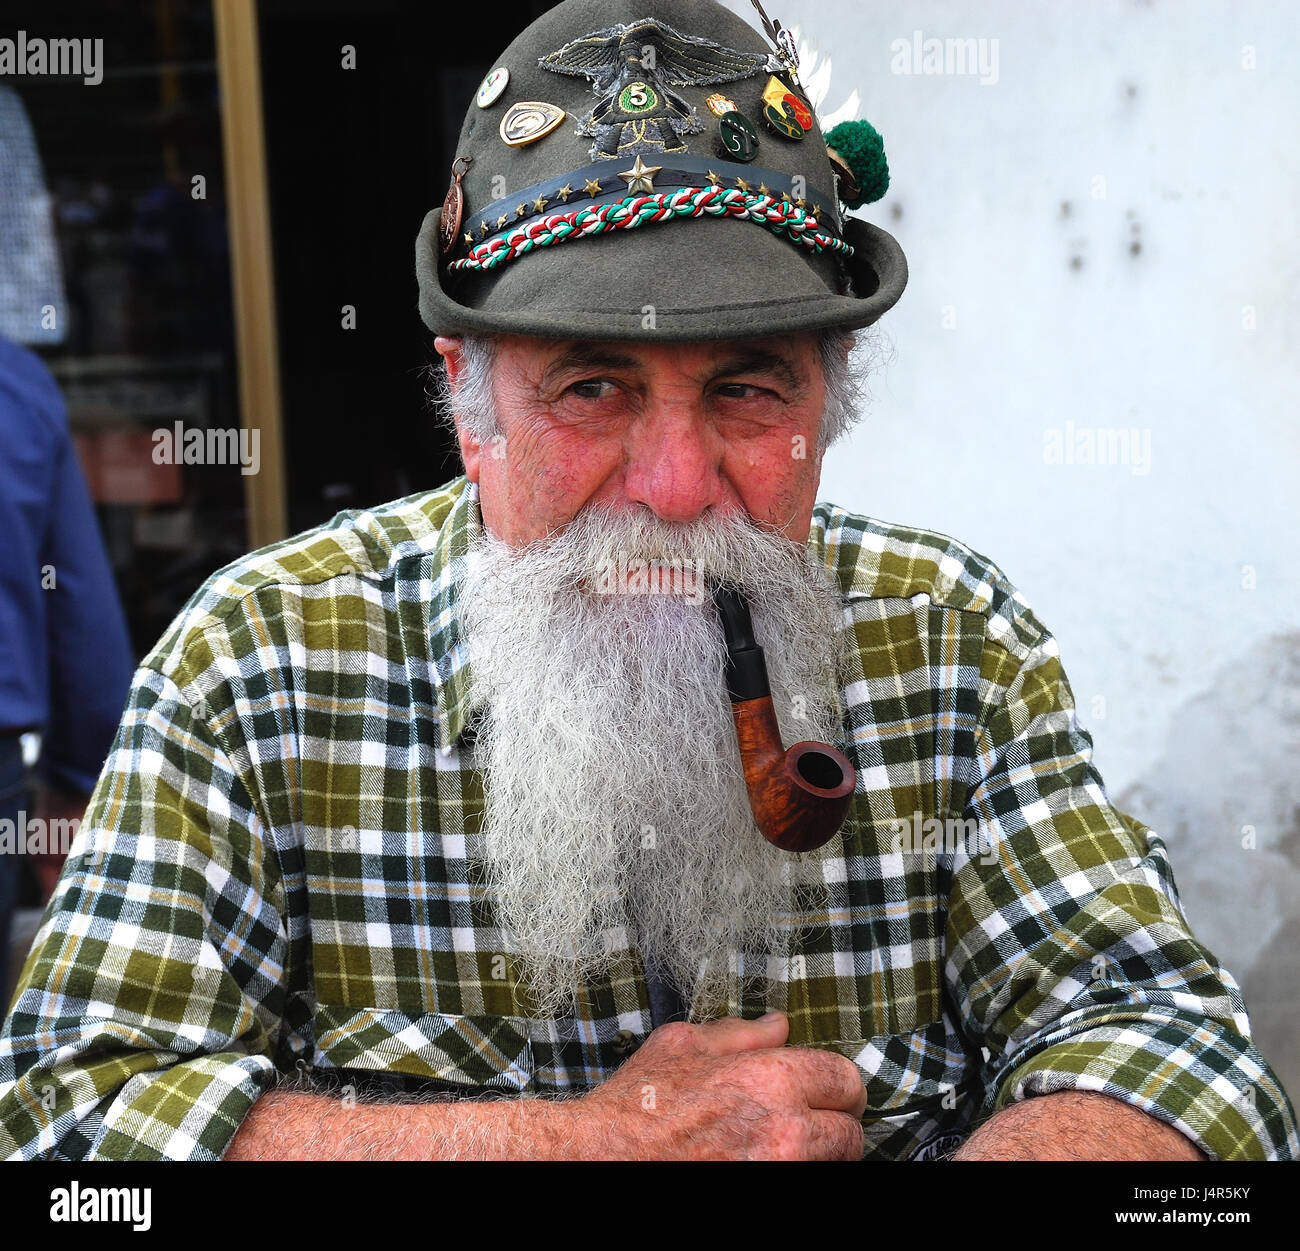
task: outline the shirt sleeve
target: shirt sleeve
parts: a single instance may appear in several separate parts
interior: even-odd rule
[[[976,733],[978,772],[962,816],[979,824],[981,838],[954,863],[947,931],[946,984],[976,1045],[988,1048],[990,1071],[982,1117],[1023,1098],[1068,1090],[1093,1091],[1125,1101],[1182,1132],[1213,1159],[1291,1159],[1300,1157],[1295,1115],[1276,1076],[1256,1047],[1239,985],[1195,937],[1183,915],[1165,846],[1150,829],[1111,806],[1092,760],[1092,739],[1079,725],[1055,640],[1025,612],[1034,637],[1016,646],[989,641],[980,666],[990,709]]]
[[[257,1096],[274,1081],[273,1050],[283,1012],[286,944],[279,873],[254,805],[216,737],[170,678],[146,666],[137,672],[122,723],[26,965],[0,1043],[0,1158],[219,1159]]]

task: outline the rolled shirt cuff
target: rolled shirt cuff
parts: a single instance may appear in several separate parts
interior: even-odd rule
[[[988,1092],[982,1114],[989,1115],[1019,1099],[1069,1090],[1090,1091],[1115,1097],[1178,1129],[1214,1160],[1300,1160],[1300,1142],[1294,1109],[1275,1074],[1251,1041],[1213,1020],[1190,1020],[1173,1013],[1159,1018],[1149,1013],[1141,1017],[1120,1017],[1100,1022],[1091,1013],[1086,1029],[1066,1026],[1034,1039],[1028,1051],[1014,1056]]]

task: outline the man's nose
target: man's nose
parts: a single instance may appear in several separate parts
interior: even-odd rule
[[[696,411],[678,408],[643,413],[630,439],[624,489],[629,500],[647,505],[663,521],[679,523],[693,522],[707,509],[724,502],[724,488],[721,473],[722,446],[718,436]]]

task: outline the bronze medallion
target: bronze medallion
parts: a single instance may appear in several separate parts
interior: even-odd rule
[[[462,223],[464,211],[464,196],[461,184],[464,176],[472,162],[472,158],[458,156],[452,166],[452,181],[444,200],[439,221],[439,235],[441,250],[445,255],[455,247]]]

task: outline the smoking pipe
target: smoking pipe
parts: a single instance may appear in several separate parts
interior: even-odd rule
[[[844,820],[856,783],[856,772],[846,756],[828,744],[803,740],[784,750],[774,709],[763,651],[755,642],[749,606],[739,591],[720,583],[713,588],[714,601],[722,623],[728,651],[725,674],[751,807],[759,830],[768,841],[788,852],[803,852],[818,849],[834,836]]]

